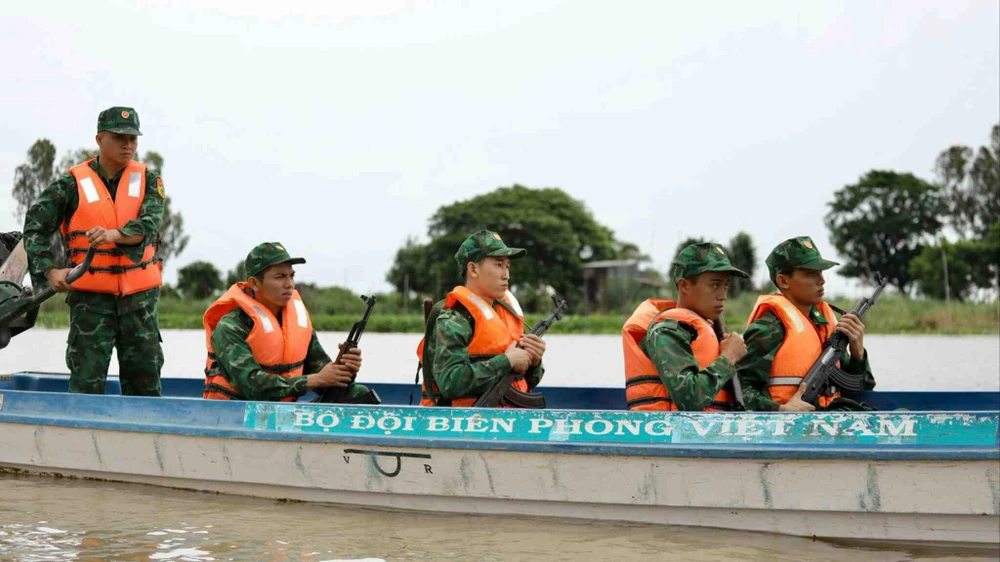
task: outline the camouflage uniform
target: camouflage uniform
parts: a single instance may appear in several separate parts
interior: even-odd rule
[[[498,381],[512,371],[509,359],[502,353],[484,360],[476,360],[469,357],[468,348],[474,334],[473,317],[460,305],[453,308],[442,309],[433,326],[433,337],[426,338],[423,357],[432,361],[430,371],[440,392],[440,397],[450,400],[461,397],[479,396],[485,393]],[[527,253],[523,249],[507,247],[493,232],[482,230],[467,238],[454,256],[461,272],[469,262],[477,262],[487,257],[508,257],[513,260],[523,257]],[[544,367],[541,362],[536,366],[530,366],[525,373],[525,379],[530,389],[536,388],[544,374]],[[489,304],[495,309],[504,305],[494,300]],[[433,400],[439,399],[431,389],[427,389]]]
[[[160,288],[152,289],[126,296],[70,290],[67,295],[70,311],[70,328],[65,359],[70,372],[70,392],[103,394],[112,350],[117,347],[122,391],[126,395],[160,396],[160,375],[163,359],[156,307]],[[45,275],[51,269],[61,267],[55,261],[50,248],[51,237],[77,210],[79,199],[76,179],[67,172],[50,184],[26,213],[24,229],[24,246],[28,256],[33,285],[37,287],[47,283]],[[141,262],[145,246],[154,243],[162,221],[164,202],[162,183],[157,175],[147,171],[145,195],[137,218],[118,230],[124,236],[144,236],[143,242],[135,245],[116,245],[132,262]],[[98,132],[106,130],[122,134],[140,135],[138,116],[132,108],[115,107],[102,112],[98,119]],[[96,159],[89,165],[101,179],[114,201],[122,171],[108,178]],[[128,118],[119,117],[123,111],[127,112]]]
[[[767,384],[771,374],[771,365],[785,338],[785,329],[783,323],[774,313],[769,311],[749,325],[744,335],[748,353],[738,362],[737,367],[742,384],[745,403],[747,410],[777,411],[780,404],[771,399]],[[799,237],[784,241],[773,250],[766,260],[771,280],[775,283],[778,273],[789,274],[795,269],[825,270],[840,264],[822,258],[810,237]],[[864,375],[864,389],[871,390],[876,385],[868,359],[868,354],[866,349],[862,359],[854,359],[846,350],[839,365],[846,373]],[[871,408],[846,397],[841,397],[833,401],[826,410],[865,410]],[[811,306],[808,316],[814,327],[825,326],[828,322],[816,306]]]
[[[240,392],[242,399],[261,401],[277,401],[289,396],[300,397],[307,392],[307,375],[315,373],[332,361],[319,342],[315,330],[312,334],[301,376],[285,377],[266,373],[254,357],[247,340],[254,325],[254,320],[240,308],[236,308],[223,316],[213,331],[211,341],[216,356],[215,361],[209,368],[209,372],[220,372],[229,383]],[[263,243],[254,248],[245,260],[247,276],[259,275],[269,267],[284,263],[298,264],[306,262],[303,258],[291,258],[282,245],[275,243]],[[353,383],[345,391],[346,396],[342,397],[343,402],[363,402],[370,391],[364,385]],[[280,325],[282,315],[276,315]]]
[[[692,328],[673,319],[668,318],[654,324],[639,346],[655,366],[671,400],[680,411],[699,411],[711,405],[719,391],[730,382],[736,372],[734,365],[723,355],[701,370],[690,346],[697,337],[697,332]],[[728,272],[735,276],[746,279],[748,275],[731,264],[721,245],[709,243],[701,243],[687,246],[672,265],[672,277],[675,282],[683,278],[692,278],[706,272]]]

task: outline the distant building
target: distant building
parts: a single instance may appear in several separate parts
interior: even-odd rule
[[[667,286],[662,280],[649,277],[640,272],[638,260],[632,259],[624,260],[607,260],[591,262],[583,264],[584,276],[584,284],[585,310],[589,312],[598,309],[608,309],[610,304],[602,301],[606,299],[618,302],[624,299],[630,299],[634,297],[630,293],[637,289],[646,290],[655,290]],[[609,295],[609,291],[620,291],[623,294]]]

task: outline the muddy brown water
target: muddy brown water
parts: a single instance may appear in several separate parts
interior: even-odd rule
[[[894,545],[845,546],[802,538],[721,530],[526,517],[447,515],[368,509],[343,506],[285,502],[108,482],[7,474],[0,474],[0,560],[37,561],[94,560],[261,560],[333,561],[337,560],[444,561],[598,560],[719,562],[733,560],[772,562],[812,561],[877,562],[920,560],[1000,560],[1000,550]]]

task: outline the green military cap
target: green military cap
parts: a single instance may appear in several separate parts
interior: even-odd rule
[[[142,135],[139,129],[139,119],[137,114],[133,108],[129,107],[119,107],[115,106],[105,110],[100,113],[98,119],[97,132],[108,131],[121,134]]]
[[[684,248],[678,255],[672,264],[671,275],[674,281],[684,278],[691,278],[706,272],[727,272],[744,279],[749,278],[748,274],[732,265],[724,248],[718,244],[705,242],[692,244]]]
[[[487,257],[508,257],[513,260],[526,256],[526,250],[519,248],[511,248],[506,246],[499,234],[486,230],[480,230],[466,238],[455,255],[460,273],[464,271],[467,263],[480,261]]]
[[[786,274],[797,268],[815,270],[825,270],[841,264],[823,258],[812,239],[806,235],[785,240],[773,249],[765,261],[772,281],[776,283],[776,274]]]
[[[268,268],[272,266],[285,263],[294,264],[301,264],[306,263],[306,259],[299,257],[292,258],[287,251],[280,243],[274,242],[266,242],[260,244],[251,250],[245,261],[245,268],[247,276],[257,276]]]

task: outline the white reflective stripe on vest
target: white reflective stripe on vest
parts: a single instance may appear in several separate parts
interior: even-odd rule
[[[804,378],[800,377],[787,376],[785,377],[772,377],[767,381],[767,386],[785,386],[783,385],[799,386],[803,382]]]
[[[257,314],[261,321],[262,326],[264,333],[269,333],[274,331],[273,325],[264,310],[263,310],[258,306],[254,305],[253,308]]]
[[[491,320],[495,315],[494,310],[477,295],[469,291],[469,298],[480,310],[484,316],[487,320]]]
[[[800,317],[800,313],[794,306],[790,305],[783,305],[782,307],[785,311],[787,315],[791,318],[795,328],[798,333],[803,333],[805,330],[805,326]]]
[[[516,315],[523,317],[524,315],[518,301],[514,295],[508,290],[506,293],[506,297],[514,311],[518,314]]]
[[[307,317],[306,310],[304,304],[301,300],[292,300],[296,314],[298,326],[305,328],[307,327]]]
[[[85,177],[80,180],[80,184],[83,189],[86,198],[88,203],[93,203],[100,200],[93,182],[90,177]]]
[[[137,172],[131,172],[129,176],[129,180],[128,195],[135,198],[139,197],[141,182],[142,178],[142,174]]]

